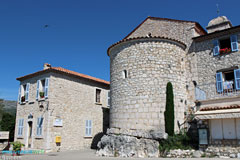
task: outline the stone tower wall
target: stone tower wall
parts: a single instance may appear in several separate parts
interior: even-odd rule
[[[184,112],[186,108],[185,100],[187,99],[186,84],[186,76],[185,61],[186,53],[183,46],[173,41],[166,40],[162,39],[162,40],[144,39],[146,40],[140,40],[121,43],[113,48],[110,53],[111,67],[111,99],[110,120],[110,127],[127,130],[152,130],[150,129],[159,130],[164,130],[164,115],[166,100],[166,86],[169,81],[173,83],[175,111],[175,129],[177,129],[177,119],[181,124],[184,120]],[[123,71],[127,70],[127,78],[123,79]]]

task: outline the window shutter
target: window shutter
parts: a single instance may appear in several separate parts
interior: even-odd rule
[[[18,101],[20,105],[21,103],[21,88],[22,86],[20,85],[19,90]]]
[[[233,35],[230,37],[231,41],[231,47],[232,51],[238,51],[238,44],[237,35]]]
[[[86,122],[85,129],[85,135],[88,136],[88,120],[84,121]]]
[[[235,86],[236,90],[239,90],[240,88],[240,69],[236,69],[235,71],[234,69],[235,82]]]
[[[110,106],[110,91],[108,91],[107,101],[107,105]]]
[[[220,51],[219,44],[218,40],[214,40],[213,43],[214,46],[213,51],[213,55],[215,56],[219,55],[219,49]]]
[[[23,132],[23,129],[24,119],[19,119],[18,123],[19,121],[18,126],[18,136],[22,136]]]
[[[89,120],[89,130],[88,135],[91,136],[92,134],[92,122],[93,121]]]
[[[41,136],[42,134],[42,127],[43,117],[39,117],[37,120],[37,136]]]
[[[222,76],[222,72],[218,72],[216,75],[216,79],[217,91],[218,92],[220,93],[223,92],[223,87]]]
[[[45,98],[48,98],[48,94],[49,82],[49,78],[46,78],[45,81],[45,87],[44,94]]]
[[[18,122],[18,136],[22,135],[21,134],[21,126],[20,128],[21,124],[21,119],[19,119]]]
[[[25,101],[28,101],[29,99],[29,93],[30,83],[27,83],[26,88]]]
[[[40,80],[38,80],[37,83],[37,89],[36,100],[38,100],[39,96],[39,90]]]
[[[39,136],[39,117],[37,120],[37,136]]]

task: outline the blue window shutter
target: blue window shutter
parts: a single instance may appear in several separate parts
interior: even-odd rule
[[[216,80],[217,92],[219,93],[223,92],[223,87],[222,76],[222,72],[218,72],[216,75]]]
[[[38,119],[37,117],[37,136],[41,136],[41,122],[42,120],[40,116]]]
[[[88,132],[88,120],[86,120],[85,123],[86,123],[85,126],[85,135],[88,136],[89,135]]]
[[[49,78],[47,78],[45,79],[45,83],[44,94],[45,98],[48,98],[48,94],[49,82]]]
[[[89,120],[89,136],[93,135],[92,134],[92,122],[93,121]]]
[[[219,51],[220,49],[218,40],[214,40],[213,43],[214,46],[213,51],[213,55],[215,56],[219,55]]]
[[[27,83],[26,86],[25,101],[28,101],[29,99],[29,93],[30,83]]]
[[[232,51],[238,51],[238,42],[237,35],[231,35],[230,40],[231,38],[231,47]]]
[[[18,123],[19,121],[18,126],[18,136],[22,136],[23,132],[23,129],[24,119],[19,119]]]
[[[107,100],[107,106],[110,106],[110,91],[108,91]]]
[[[19,90],[18,101],[20,105],[21,103],[21,88],[22,86],[20,85]]]
[[[235,71],[234,69],[235,82],[235,86],[236,90],[240,90],[240,69],[236,69]]]
[[[40,80],[38,80],[37,83],[37,87],[36,100],[38,100],[39,96],[39,90]]]
[[[19,121],[18,126],[18,136],[21,136],[21,119],[19,119],[18,123]]]

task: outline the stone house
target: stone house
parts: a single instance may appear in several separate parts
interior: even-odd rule
[[[223,146],[228,145],[232,146],[239,145],[240,139],[240,67],[240,56],[239,52],[240,26],[233,27],[230,21],[224,16],[218,17],[210,21],[207,27],[208,34],[193,38],[194,42],[194,48],[192,53],[195,57],[197,67],[196,92],[196,103],[198,110],[196,113],[196,118],[200,120],[200,127],[208,128],[208,143],[212,145]]]
[[[107,116],[109,105],[109,82],[96,78],[59,67],[52,67],[48,64],[45,64],[43,70],[21,77],[17,78],[20,82],[19,95],[17,109],[15,135],[15,141],[19,141],[25,144],[25,149],[42,149],[46,151],[67,150],[73,150],[85,148],[88,148],[95,143],[96,137],[105,132],[108,125],[108,114]]]
[[[109,47],[107,52],[110,57],[111,95],[110,124],[110,130],[100,146],[99,154],[103,155],[116,154],[111,152],[111,146],[113,141],[117,142],[120,137],[116,135],[124,135],[120,139],[130,140],[125,136],[132,137],[133,144],[139,140],[147,141],[152,148],[158,147],[157,140],[165,137],[164,119],[164,115],[166,100],[166,86],[169,81],[173,84],[175,112],[175,128],[176,132],[186,120],[186,119],[196,112],[196,119],[200,122],[199,127],[203,128],[205,132],[201,132],[200,138],[206,138],[207,143],[211,145],[218,144],[239,144],[240,136],[240,99],[239,95],[240,85],[240,56],[239,52],[240,26],[233,27],[231,23],[224,15],[211,20],[205,30],[200,24],[196,22],[153,17],[148,17],[130,33],[123,39]],[[139,151],[136,147],[123,144],[119,144],[119,149],[115,148],[115,152],[121,155],[128,156],[149,156],[151,157],[158,156],[158,149],[150,151],[146,150]],[[132,149],[122,151],[121,148],[130,148]],[[144,148],[144,144],[140,144],[140,148]],[[111,142],[107,139],[113,139]]]

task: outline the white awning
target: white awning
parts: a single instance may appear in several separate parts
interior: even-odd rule
[[[202,111],[197,111],[195,114],[195,118],[200,119],[219,119],[234,118],[240,118],[240,109],[220,109],[222,110],[218,110]]]

